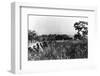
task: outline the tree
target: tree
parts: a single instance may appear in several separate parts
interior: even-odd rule
[[[78,21],[80,22],[76,22],[74,25],[75,30],[77,30],[77,34],[74,35],[74,39],[80,39],[81,39],[86,37],[88,33],[88,27],[87,29],[88,22],[82,21]],[[76,38],[76,37],[77,37],[78,38]]]
[[[32,41],[37,39],[37,35],[35,31],[33,31],[29,30],[28,33],[28,40],[32,42]]]

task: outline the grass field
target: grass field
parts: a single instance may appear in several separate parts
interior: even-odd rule
[[[47,42],[48,44],[48,46],[43,48],[43,52],[37,52],[33,49],[28,48],[28,60],[51,60],[55,59],[53,60],[60,59],[75,59],[84,58],[88,58],[88,43],[87,42],[89,41],[85,40],[60,40],[62,41],[57,41]]]

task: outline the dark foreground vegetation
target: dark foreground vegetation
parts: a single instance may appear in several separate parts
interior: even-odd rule
[[[43,48],[44,51],[43,52],[34,50],[35,49],[28,48],[28,53],[29,55],[28,60],[43,60],[58,59],[70,59],[83,58],[87,58],[88,56],[88,47],[87,43],[88,45],[87,41],[78,41],[80,40],[76,41],[72,40],[74,41],[67,40],[69,41],[62,41],[56,42],[58,41],[49,43],[47,44],[49,45]]]

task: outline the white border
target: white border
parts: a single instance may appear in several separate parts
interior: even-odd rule
[[[92,8],[88,7],[90,8],[77,7],[79,8],[75,7],[71,7],[71,5],[69,8],[69,6],[66,8],[61,8],[45,7],[37,7],[32,4],[24,3],[14,3],[16,2],[12,3],[12,12],[11,10],[12,14],[11,13],[12,17],[12,52],[11,56],[12,54],[11,64],[12,62],[11,67],[12,65],[11,70],[13,73],[16,73],[30,72],[32,71],[31,70],[34,70],[33,72],[40,72],[41,70],[43,71],[47,71],[47,70],[49,71],[55,69],[55,70],[61,68],[61,69],[65,68],[64,69],[76,67],[79,67],[78,65],[81,64],[81,62],[86,62],[85,64],[79,66],[82,67],[85,67],[83,66],[88,67],[90,67],[89,64],[90,66],[92,61],[93,63],[93,60],[87,63],[87,60],[88,59],[81,61],[82,60],[76,60],[74,61],[72,60],[68,62],[68,64],[73,63],[74,65],[75,66],[71,66],[67,67],[69,66],[65,67],[60,65],[66,65],[66,61],[62,60],[62,62],[58,60],[59,61],[56,61],[56,63],[55,62],[55,61],[50,61],[49,62],[50,65],[53,65],[48,67],[48,61],[45,61],[43,64],[44,66],[41,66],[42,62],[40,61],[35,63],[40,65],[36,65],[39,67],[37,67],[38,69],[35,71],[32,66],[32,65],[30,66],[33,68],[28,69],[29,71],[22,69],[23,64],[22,63],[23,60],[19,57],[22,55],[22,52],[19,51],[22,49],[21,41],[22,33],[20,33],[25,31],[22,31],[22,27],[19,25],[22,25],[21,12],[22,12],[21,8],[23,7],[27,7],[32,8],[30,7],[34,8],[32,7],[38,8],[42,8],[54,10],[63,10],[61,11],[66,10],[70,10],[85,11],[90,11],[94,12],[95,15],[96,9]],[[94,33],[94,27],[96,26],[94,26],[90,27],[90,29],[91,33],[89,34],[93,34]],[[94,20],[96,20],[92,17],[90,21],[95,22]],[[90,36],[93,38],[89,39],[90,41],[94,39],[94,34],[93,36]],[[55,63],[55,65],[59,65],[55,67],[57,68],[51,68],[55,66],[54,65],[54,63]],[[48,68],[42,69],[44,70],[40,69],[44,67],[45,66]],[[91,55],[92,59],[93,58],[92,56],[92,52]],[[91,45],[90,47],[94,45],[89,44]],[[77,61],[78,61],[80,63],[78,64]],[[90,49],[92,50],[95,48]],[[91,25],[93,25],[92,23]],[[25,67],[27,68],[29,67]],[[40,66],[41,68],[39,68]],[[58,67],[59,66],[61,67]]]

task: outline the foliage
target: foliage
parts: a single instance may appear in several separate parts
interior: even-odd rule
[[[55,41],[57,42],[48,43],[48,47],[45,47],[43,50],[45,51],[41,52],[36,52],[30,51],[33,49],[29,49],[27,50],[32,52],[30,53],[31,52],[28,53],[29,55],[28,59],[31,60],[44,60],[59,59],[70,59],[83,58],[87,58],[88,56],[87,41],[76,41],[72,40],[74,41],[66,40],[68,41],[61,41],[59,42]]]
[[[30,31],[29,29],[28,34],[28,40],[32,42],[32,40],[35,40],[37,36],[37,35],[35,31]]]
[[[49,35],[45,34],[41,35],[36,35],[38,34],[34,31],[30,31],[29,29],[28,34],[28,40],[32,42],[33,41],[49,41],[62,40],[71,40],[72,38],[65,34],[47,34]]]
[[[88,22],[82,21],[78,21],[80,22],[76,22],[74,25],[75,30],[77,30],[77,34],[74,35],[74,39],[80,39],[78,40],[82,39],[86,39],[86,38],[88,34],[88,27],[87,29]]]

